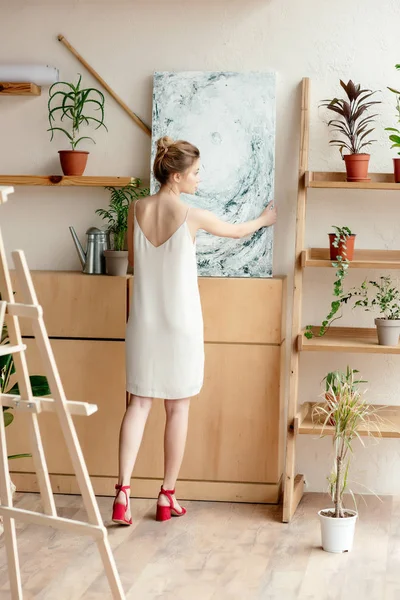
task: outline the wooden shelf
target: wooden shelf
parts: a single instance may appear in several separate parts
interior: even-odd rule
[[[357,328],[331,327],[323,337],[315,337],[310,340],[304,337],[304,330],[298,337],[298,351],[337,352],[362,353],[393,354],[400,354],[400,344],[396,346],[382,346],[378,344],[377,333],[375,328],[371,329]],[[315,333],[319,332],[319,327],[313,327]]]
[[[0,82],[0,95],[12,95],[35,96],[41,96],[41,87],[40,87],[33,83],[25,82],[20,82],[16,83],[10,82]]]
[[[47,186],[51,186],[55,187],[59,186],[100,186],[98,187],[110,186],[119,187],[127,185],[130,183],[137,183],[137,179],[133,177],[125,177],[101,176],[97,177],[91,176],[70,176],[56,175],[48,176],[20,175],[0,175],[0,185],[4,185]]]
[[[400,269],[400,250],[355,250],[354,259],[349,262],[349,268],[355,268],[384,269]],[[329,257],[330,255],[328,248],[309,248],[301,252],[301,264],[303,268],[308,267],[332,267],[332,262]]]
[[[395,183],[393,173],[368,173],[372,181],[358,182],[346,182],[346,172],[324,172],[306,171],[305,176],[305,186],[309,188],[353,189],[374,190],[395,190],[400,191],[400,183]]]
[[[358,431],[361,436],[374,435],[379,436],[374,425],[378,419],[380,432],[381,437],[390,438],[400,438],[400,406],[384,406],[378,411],[377,420],[371,419],[370,425],[365,424],[359,427]],[[324,428],[324,435],[333,435],[334,430],[334,426],[327,426],[323,428],[321,424],[312,420],[312,414],[313,408],[317,403],[307,402],[301,405],[294,422],[295,432],[301,434],[315,434],[320,435]],[[374,408],[379,408],[379,405],[374,405]]]

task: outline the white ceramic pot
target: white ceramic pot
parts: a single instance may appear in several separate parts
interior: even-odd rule
[[[124,276],[127,274],[128,262],[128,251],[119,251],[105,250],[104,255],[106,259],[106,269],[108,275],[119,276]]]
[[[379,345],[388,346],[397,346],[399,342],[400,332],[400,320],[393,320],[381,318],[375,318],[375,324],[377,327],[378,339]]]
[[[338,518],[323,516],[322,512],[332,512],[335,510],[331,508],[329,509],[324,509],[318,512],[320,520],[321,526],[322,546],[325,551],[335,553],[350,552],[352,549],[357,515],[356,511],[346,509],[346,513],[352,513],[351,517]]]

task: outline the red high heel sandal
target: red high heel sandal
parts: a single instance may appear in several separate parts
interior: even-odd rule
[[[169,506],[162,506],[157,503],[156,521],[166,521],[171,519],[171,517],[180,517],[185,515],[187,511],[183,506],[181,511],[178,511],[174,506],[172,497],[175,493],[175,490],[165,490],[162,486],[160,491],[159,496],[162,495],[166,496],[169,502]]]
[[[115,486],[117,493],[113,504],[112,521],[119,524],[124,525],[132,525],[132,517],[128,520],[126,517],[126,513],[128,509],[129,503],[129,497],[126,490],[130,490],[130,486],[124,486],[117,484]],[[118,495],[121,491],[125,494],[126,498],[126,502],[125,507],[122,503],[117,503],[116,500]]]

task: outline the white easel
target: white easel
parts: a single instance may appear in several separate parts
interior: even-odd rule
[[[125,596],[108,540],[107,531],[102,521],[87,469],[71,415],[76,414],[88,416],[98,410],[96,405],[81,402],[67,401],[44,323],[42,309],[38,302],[24,253],[19,250],[12,253],[18,280],[24,303],[15,303],[11,283],[2,236],[0,231],[0,332],[6,316],[10,344],[0,346],[0,355],[13,354],[20,395],[0,394],[0,405],[30,412],[30,433],[32,454],[38,478],[39,486],[45,514],[13,508],[8,465],[4,419],[0,417],[0,513],[4,520],[4,533],[12,600],[23,599],[16,539],[15,520],[50,526],[80,535],[89,535],[96,540],[111,590],[113,599],[123,600]],[[51,411],[57,414],[71,459],[88,516],[89,523],[60,518],[57,514],[38,423],[38,412]],[[34,336],[39,349],[53,398],[33,398],[25,353],[26,347],[22,342],[19,320],[21,317],[31,319]],[[12,187],[0,187],[0,205],[7,200],[7,196],[14,191]]]

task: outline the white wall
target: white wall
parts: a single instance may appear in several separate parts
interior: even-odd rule
[[[275,70],[278,74],[276,169],[276,198],[280,210],[275,240],[275,273],[292,275],[299,135],[299,82],[304,75],[312,79],[311,104],[310,168],[316,170],[342,170],[339,154],[328,146],[329,135],[318,102],[339,92],[338,80],[352,78],[370,88],[383,90],[376,136],[378,141],[372,148],[371,171],[391,171],[391,154],[383,127],[394,124],[394,103],[386,85],[400,85],[400,75],[393,67],[400,59],[398,43],[399,3],[395,0],[338,0],[333,4],[316,0],[200,0],[110,2],[106,0],[68,2],[0,2],[0,61],[49,63],[60,68],[62,79],[72,79],[81,71],[87,83],[96,83],[55,38],[62,32],[121,96],[149,125],[151,120],[151,87],[153,70]],[[8,204],[0,209],[0,219],[8,249],[23,247],[32,268],[53,269],[79,269],[79,265],[67,228],[72,223],[81,235],[88,226],[99,223],[93,210],[107,203],[108,196],[102,189],[50,189],[42,188],[18,188]],[[358,248],[400,248],[400,209],[397,194],[313,192],[309,204],[311,218],[307,233],[307,245],[325,245],[330,224],[349,225],[358,232]],[[65,146],[61,137],[50,145],[47,130],[46,93],[38,98],[0,98],[0,173],[47,174],[59,172],[57,150]],[[107,122],[110,133],[96,132],[97,145],[92,147],[86,174],[132,175],[149,178],[149,139],[111,99],[107,99]],[[370,400],[389,404],[399,402],[399,374],[400,358],[306,354],[301,359],[300,399],[315,400],[321,379],[328,370],[349,364],[360,369],[369,381]],[[354,478],[378,493],[400,493],[400,441],[388,440],[357,454]],[[330,467],[329,440],[320,441],[305,435],[298,444],[298,471],[305,474],[309,490],[325,490],[325,477]],[[333,272],[318,270],[307,272],[305,282],[304,322],[323,318],[330,299]],[[342,324],[369,324],[362,315],[349,314]],[[349,275],[350,284],[359,281],[366,274],[359,272]]]

